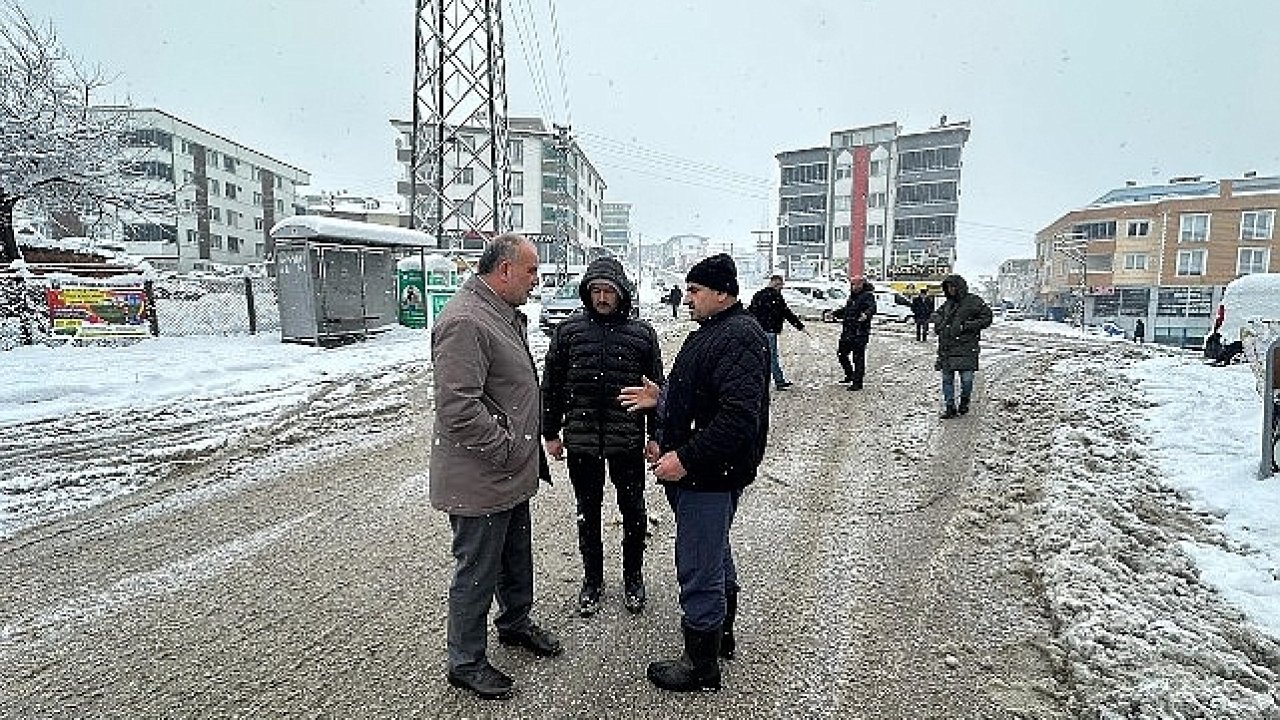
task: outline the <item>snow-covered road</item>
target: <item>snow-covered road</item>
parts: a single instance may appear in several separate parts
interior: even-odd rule
[[[539,615],[566,640],[566,656],[546,663],[494,648],[494,659],[516,675],[521,692],[499,708],[479,706],[441,681],[444,597],[451,568],[447,521],[427,507],[425,468],[430,417],[429,370],[421,334],[402,332],[335,352],[254,341],[162,348],[185,359],[172,369],[119,348],[53,348],[39,360],[67,386],[87,387],[95,367],[106,386],[68,398],[38,381],[10,392],[0,426],[27,445],[8,447],[3,494],[0,572],[13,580],[0,590],[0,717],[266,716],[427,717],[497,714],[514,717],[680,716],[921,718],[1280,718],[1277,606],[1277,513],[1258,506],[1276,483],[1227,494],[1196,486],[1196,471],[1248,445],[1232,427],[1248,409],[1246,369],[1211,370],[1166,351],[1005,325],[988,331],[976,411],[957,422],[937,420],[931,346],[914,343],[901,328],[880,327],[873,343],[867,391],[852,394],[835,385],[834,328],[814,325],[809,335],[783,334],[784,363],[798,387],[775,396],[771,446],[759,480],[745,496],[734,530],[745,585],[738,660],[726,664],[726,690],[714,696],[675,699],[652,690],[642,676],[646,660],[674,652],[679,618],[672,577],[670,514],[656,488],[649,496],[655,527],[647,571],[653,603],[639,618],[622,612],[615,596],[617,557],[608,557],[606,611],[586,621],[571,612],[579,579],[570,489],[563,475],[535,501]],[[1176,448],[1179,376],[1221,386],[1226,409],[1200,417],[1212,426],[1192,464]],[[669,362],[690,324],[658,320]],[[122,358],[127,367],[149,367],[148,381],[99,370]],[[1210,475],[1218,488],[1241,484],[1239,463]],[[95,495],[104,482],[129,492]]]

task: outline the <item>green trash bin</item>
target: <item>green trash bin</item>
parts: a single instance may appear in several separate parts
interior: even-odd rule
[[[426,291],[421,260],[416,257],[401,259],[397,264],[397,295],[399,299],[398,317],[400,325],[420,329],[426,327],[427,318]]]

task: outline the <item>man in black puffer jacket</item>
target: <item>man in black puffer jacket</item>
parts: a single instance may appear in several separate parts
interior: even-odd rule
[[[965,279],[959,275],[952,275],[943,280],[942,287],[946,300],[934,315],[935,332],[938,342],[936,367],[941,373],[944,404],[943,418],[948,419],[969,413],[975,373],[979,366],[980,340],[981,331],[992,324],[992,313],[986,301],[969,291]],[[955,375],[960,377],[961,390],[958,407],[955,395]]]
[[[684,652],[678,660],[653,662],[648,667],[648,678],[660,688],[673,691],[717,690],[722,682],[718,657],[732,658],[736,645],[733,630],[739,584],[728,536],[742,490],[755,479],[767,439],[769,404],[769,350],[764,331],[739,302],[736,268],[730,256],[721,254],[700,261],[687,274],[686,304],[700,327],[688,335],[671,368],[666,387],[660,391],[654,383],[624,389],[620,399],[625,407],[636,409],[658,408],[660,447],[648,456],[655,476],[663,485],[676,517],[676,565],[683,619]]]
[[[615,401],[623,387],[638,385],[645,376],[662,383],[663,366],[656,331],[646,322],[630,318],[633,291],[620,263],[615,258],[601,258],[590,263],[579,286],[585,310],[562,321],[554,332],[546,355],[543,378],[543,437],[548,454],[559,460],[568,452],[568,472],[576,500],[579,547],[583,559],[584,579],[579,596],[579,613],[586,618],[598,611],[603,583],[603,556],[601,521],[606,465],[623,519],[623,579],[625,608],[634,613],[641,612],[647,598],[642,576],[647,516],[644,499],[645,477],[644,454],[648,438],[656,434],[651,414],[628,413]]]
[[[850,288],[850,296],[845,306],[836,310],[833,315],[842,322],[842,330],[836,355],[844,372],[842,383],[848,383],[849,391],[858,391],[862,389],[865,375],[866,349],[869,342],[872,320],[877,310],[873,286],[859,275],[851,279]]]

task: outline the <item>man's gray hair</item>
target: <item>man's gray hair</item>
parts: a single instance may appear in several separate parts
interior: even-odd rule
[[[486,246],[478,262],[477,269],[478,274],[485,275],[492,273],[501,261],[515,262],[519,256],[519,251],[523,243],[527,241],[525,237],[516,233],[505,233],[491,239]]]

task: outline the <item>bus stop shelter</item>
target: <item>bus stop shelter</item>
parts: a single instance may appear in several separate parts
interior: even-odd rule
[[[399,299],[397,289],[397,261],[436,246],[435,238],[419,231],[328,217],[307,215],[290,217],[276,224],[271,230],[278,286],[277,292],[283,341],[328,346],[359,340],[396,325],[399,318]]]

